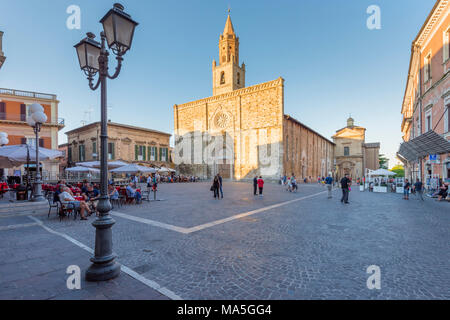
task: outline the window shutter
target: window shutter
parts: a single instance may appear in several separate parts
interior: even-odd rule
[[[158,161],[158,148],[156,147],[154,147],[155,157],[155,161]]]
[[[443,35],[443,62],[446,62],[449,57],[449,32],[447,31],[445,31]]]
[[[115,160],[115,144],[113,143],[111,144],[112,150],[111,154],[112,152],[112,160]]]
[[[44,145],[44,139],[40,138],[39,141],[39,147],[42,147],[43,149]]]
[[[165,150],[165,158],[166,156],[165,161],[168,162],[168,148],[165,148],[166,152]]]
[[[27,142],[26,143],[26,138],[21,138],[21,144],[26,144]]]
[[[21,104],[20,109],[20,121],[26,121],[26,106],[25,104]]]
[[[0,102],[0,120],[6,120],[6,106],[5,102]]]
[[[146,146],[142,146],[143,152],[142,151],[143,155],[143,161],[146,161]]]
[[[135,145],[135,159],[137,162],[138,158],[138,145]]]
[[[152,160],[151,159],[151,147],[149,146],[147,147],[147,151],[148,161]]]
[[[161,163],[161,160],[162,148],[159,148],[159,160]]]

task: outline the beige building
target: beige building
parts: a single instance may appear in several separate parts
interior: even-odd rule
[[[341,129],[337,131],[333,138],[336,145],[335,155],[336,157],[336,175],[339,179],[348,173],[352,179],[362,178],[365,175],[366,169],[375,170],[379,169],[379,155],[380,143],[365,143],[365,135],[366,129],[362,127],[354,125],[354,120],[350,117],[347,121],[347,127]]]
[[[213,96],[203,99],[174,106],[175,147],[174,160],[181,173],[208,178],[219,172],[224,178],[239,180],[251,179],[256,175],[261,175],[266,178],[277,179],[282,175],[294,173],[299,177],[324,175],[332,169],[334,154],[334,144],[296,120],[284,115],[284,81],[281,77],[272,81],[247,87],[245,85],[245,64],[239,65],[239,39],[235,33],[230,16],[228,16],[223,34],[219,38],[219,47],[220,65],[213,61]]]
[[[137,163],[149,166],[170,166],[171,162],[171,155],[169,143],[171,135],[167,133],[149,129],[110,122],[108,122],[108,160],[120,160],[131,163]],[[67,154],[67,158],[68,166],[74,166],[77,162],[95,161],[100,159],[100,136],[101,126],[100,122],[95,122],[68,132],[66,134],[68,139]]]

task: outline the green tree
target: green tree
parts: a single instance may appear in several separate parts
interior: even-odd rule
[[[387,167],[389,159],[385,157],[385,155],[384,154],[380,154],[379,157],[379,164],[380,168],[384,169],[388,169],[388,167]]]
[[[393,167],[390,171],[394,172],[395,174],[396,172],[396,176],[394,177],[400,178],[405,176],[405,171],[403,166],[401,165],[397,165]]]

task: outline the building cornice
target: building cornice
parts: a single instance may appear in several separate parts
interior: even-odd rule
[[[447,13],[446,9],[449,4],[449,0],[438,0],[431,11],[413,43],[415,45],[422,47],[427,40],[429,36],[432,32],[435,26],[440,20],[443,14]]]
[[[197,106],[205,104],[225,100],[223,99],[228,99],[253,93],[262,91],[273,88],[276,88],[284,85],[284,80],[281,76],[278,79],[263,83],[248,87],[247,87],[230,92],[213,96],[190,102],[185,103],[180,105],[174,105],[174,109],[178,109],[179,110]]]
[[[168,136],[169,136],[170,138],[171,134],[151,129],[138,127],[129,125],[116,123],[112,122],[108,122],[108,127],[118,127],[125,128],[133,130],[141,131]],[[67,135],[82,132],[97,126],[100,126],[100,122],[95,122],[90,124],[89,124],[72,130],[65,133]]]

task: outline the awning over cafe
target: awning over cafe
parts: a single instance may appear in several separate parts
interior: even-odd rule
[[[450,152],[450,142],[444,138],[440,135],[433,131],[430,131],[422,135],[407,142],[402,143],[398,152],[400,156],[409,161],[417,161],[417,159],[422,158],[428,155],[437,154],[445,154]]]

